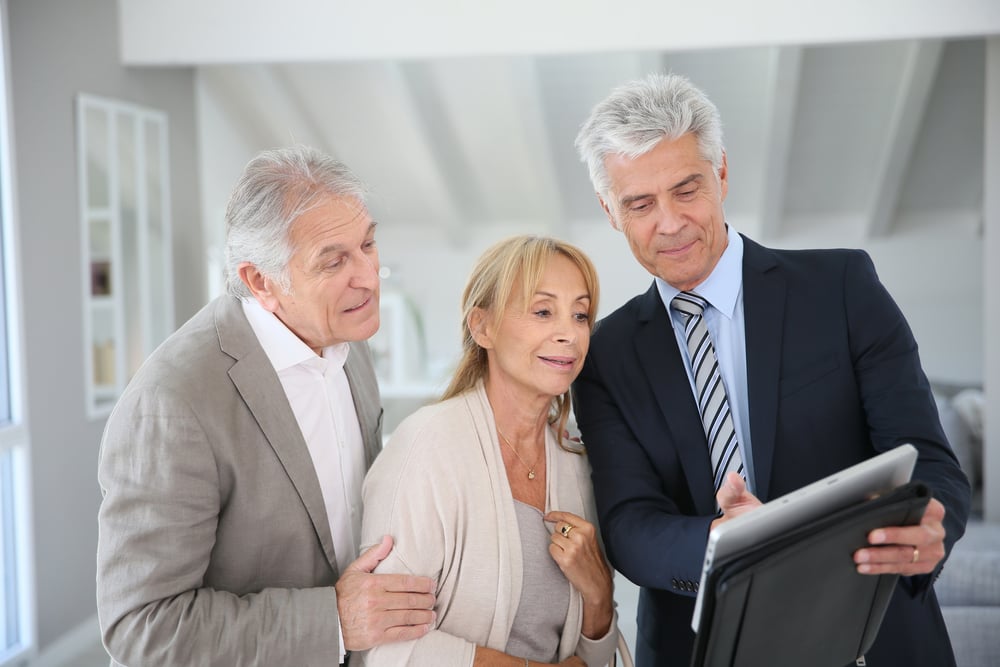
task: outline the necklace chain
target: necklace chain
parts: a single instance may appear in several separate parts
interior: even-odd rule
[[[506,444],[519,460],[528,470],[527,479],[532,480],[536,478],[535,467],[539,461],[537,456],[535,462],[530,465],[524,460],[503,433],[500,430],[497,426],[497,432],[500,437],[502,442]]]

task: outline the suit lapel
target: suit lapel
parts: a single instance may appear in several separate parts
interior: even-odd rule
[[[695,505],[700,513],[711,514],[716,510],[710,458],[704,429],[668,315],[654,283],[641,300],[638,329],[634,340],[639,360],[663,416],[666,428],[665,439],[672,442],[685,473]]]
[[[380,397],[376,378],[368,347],[364,342],[353,342],[344,367],[350,388],[363,439],[366,458],[366,469],[370,468],[381,447],[381,425],[382,411]]]
[[[327,558],[338,578],[339,572],[329,522],[318,478],[309,452],[279,379],[246,319],[238,300],[224,296],[216,313],[216,325],[222,350],[234,358],[235,362],[229,372],[232,381],[259,425],[264,435],[280,461],[307,511]]]
[[[757,496],[763,500],[768,499],[776,433],[782,338],[786,292],[787,286],[771,252],[743,236],[744,248],[743,274],[744,308],[748,394],[753,462]]]

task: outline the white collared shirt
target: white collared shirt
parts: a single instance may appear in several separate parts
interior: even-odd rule
[[[244,313],[279,378],[307,446],[316,471],[332,535],[338,568],[342,572],[358,557],[362,508],[362,485],[365,472],[365,460],[363,439],[344,365],[350,350],[348,342],[323,348],[323,357],[319,356],[271,313],[263,309],[255,299],[243,299],[242,304]]]
[[[748,389],[742,279],[743,241],[732,225],[727,223],[728,244],[712,273],[693,290],[712,306],[704,311],[704,320],[712,339],[734,421],[734,425],[746,472],[747,485],[751,492],[756,491],[748,406]],[[692,391],[696,393],[694,380],[685,337],[683,318],[670,307],[670,302],[680,291],[657,276],[655,280],[661,299],[669,314],[681,356],[684,361]]]

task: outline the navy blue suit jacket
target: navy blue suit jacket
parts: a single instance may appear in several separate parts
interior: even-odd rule
[[[945,438],[912,333],[898,307],[878,279],[868,254],[853,250],[772,251],[744,238],[743,285],[749,407],[751,438],[757,496],[764,502],[908,441],[920,451],[913,478],[926,482],[946,508],[947,552],[964,531],[970,504],[970,488]],[[612,565],[640,587],[636,654],[638,666],[687,665],[694,637],[690,624],[710,524],[716,507],[706,439],[669,318],[655,285],[598,323],[583,371],[574,386],[576,417],[589,454],[602,533]],[[868,665],[954,665],[950,644],[931,585],[935,574],[901,578],[875,645],[867,656]]]

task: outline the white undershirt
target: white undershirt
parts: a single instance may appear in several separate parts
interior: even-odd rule
[[[338,568],[341,573],[357,558],[360,540],[362,497],[362,485],[365,473],[365,460],[363,439],[344,365],[350,350],[348,342],[325,347],[321,358],[269,311],[264,310],[255,299],[243,299],[242,306],[250,325],[278,376],[305,441],[316,471],[332,535]],[[343,654],[343,640],[341,636],[341,650]]]

